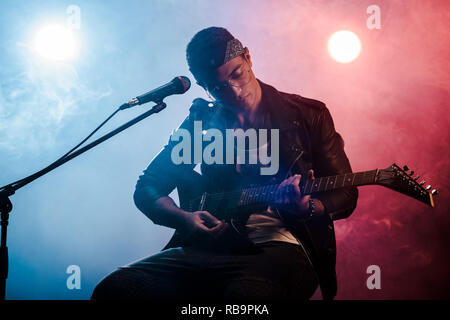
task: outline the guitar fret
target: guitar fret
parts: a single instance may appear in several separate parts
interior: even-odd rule
[[[315,180],[311,181],[311,186],[310,184],[309,192],[310,194],[313,193],[315,182],[316,184],[316,181],[317,177]]]
[[[275,197],[276,191],[278,187],[277,185],[273,185],[272,187],[271,185],[270,196],[271,200],[275,200]]]
[[[376,169],[371,172],[373,172],[373,176],[370,180],[369,183],[375,183],[376,178],[377,174],[377,170]]]
[[[327,177],[324,177],[320,178],[319,186],[319,190],[317,191],[321,192],[324,191],[327,185],[326,178]]]
[[[330,177],[327,177],[327,179],[324,189],[324,191],[326,191],[328,186],[329,180]]]
[[[250,188],[249,197],[249,204],[253,204],[252,203],[254,200],[254,189],[252,188]]]
[[[253,188],[253,203],[257,203],[258,201],[258,190],[257,188]]]
[[[302,194],[308,194],[306,193],[308,182],[309,184],[310,180],[306,180],[306,181],[302,186],[301,184],[300,188]]]
[[[330,180],[327,184],[327,189],[330,190],[334,189],[335,187],[336,176],[333,176],[329,177],[329,179]]]
[[[343,176],[341,175],[337,176],[336,175],[335,188],[338,188],[339,184],[339,178],[343,179]]]
[[[346,182],[350,182],[349,185],[352,185],[352,181],[351,183],[352,179],[350,178],[346,178]],[[351,172],[350,175],[353,175],[354,176]],[[345,183],[344,184],[345,186]]]
[[[258,188],[256,188],[255,193],[255,198],[256,198],[255,200],[258,204],[261,200],[261,190],[258,186]]]
[[[320,182],[321,178],[317,179],[316,178],[313,184],[313,187],[311,191],[311,193],[318,191],[320,184]],[[319,182],[316,181],[319,180]]]
[[[312,181],[313,180],[308,180],[306,185],[305,183],[305,191],[304,189],[305,194],[309,194],[311,193]]]
[[[312,181],[310,191],[310,193],[313,193],[314,187],[316,183],[315,181]]]

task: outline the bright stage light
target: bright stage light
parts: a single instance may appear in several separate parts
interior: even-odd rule
[[[354,60],[359,56],[361,49],[361,43],[358,37],[354,33],[350,31],[343,30],[334,33],[328,40],[328,50],[331,57],[335,60],[341,63],[348,63]]]
[[[52,60],[68,60],[74,58],[77,48],[77,42],[74,35],[70,30],[63,26],[57,25],[49,25],[39,30],[35,37],[34,42],[34,47],[37,52],[43,57]]]

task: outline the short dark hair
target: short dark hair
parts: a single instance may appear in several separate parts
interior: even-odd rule
[[[235,38],[227,29],[220,27],[210,27],[201,30],[195,34],[186,47],[186,57],[189,68],[191,72],[199,83],[204,82],[209,76],[211,71],[219,67],[223,64],[228,41]]]

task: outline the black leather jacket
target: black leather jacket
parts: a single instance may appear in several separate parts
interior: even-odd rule
[[[319,101],[302,97],[296,94],[283,93],[259,80],[262,90],[262,100],[271,119],[271,128],[279,128],[280,162],[280,169],[277,175],[265,178],[265,182],[282,181],[289,174],[299,173],[306,177],[307,170],[313,169],[316,177],[336,175],[352,172],[349,161],[344,151],[344,143],[342,137],[336,132],[332,118],[325,104]],[[333,221],[348,217],[355,209],[359,192],[356,187],[347,187],[312,195],[321,200],[326,210],[324,215],[310,220],[288,225],[291,231],[305,250],[318,275],[323,299],[333,299],[337,290],[335,267],[336,257],[336,246]],[[156,199],[167,195],[176,188],[189,188],[195,164],[185,164],[175,165],[170,158],[171,151],[176,142],[169,141],[139,177],[134,195],[135,204],[145,214],[156,223],[151,214],[152,204]],[[204,130],[208,127],[223,127],[226,116],[225,110],[215,103],[212,108],[205,99],[194,99],[189,115],[179,127],[193,130],[193,120],[202,120]],[[209,177],[212,182],[211,188],[227,181],[227,165],[206,165],[202,163],[201,168],[202,174]],[[182,244],[173,238],[165,248]]]

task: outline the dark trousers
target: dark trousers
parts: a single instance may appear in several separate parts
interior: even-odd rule
[[[241,252],[214,251],[206,249],[190,247],[179,247],[166,250],[118,269],[107,276],[97,285],[92,295],[91,300],[109,299],[162,300],[264,300],[302,300],[309,299],[314,293],[318,285],[315,273],[300,246],[286,242],[272,241],[256,245],[254,250],[248,250]]]

